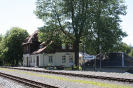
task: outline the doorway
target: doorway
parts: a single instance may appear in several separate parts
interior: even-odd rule
[[[28,56],[27,58],[27,67],[28,65]]]
[[[39,56],[37,56],[37,61],[36,59],[37,64],[35,65],[39,66]]]

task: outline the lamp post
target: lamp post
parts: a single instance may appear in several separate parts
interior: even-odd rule
[[[43,52],[43,69],[44,67],[44,50]]]
[[[102,47],[100,43],[99,47],[100,51],[100,72],[101,70],[101,51]]]

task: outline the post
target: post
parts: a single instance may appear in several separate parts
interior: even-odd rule
[[[122,69],[123,67],[122,71],[124,72],[124,52],[122,52]]]
[[[43,52],[43,69],[44,67],[44,50]]]
[[[14,50],[14,67],[15,65],[15,48]]]
[[[96,57],[95,59],[95,72],[96,70]]]
[[[100,73],[101,71],[101,48],[100,50]]]

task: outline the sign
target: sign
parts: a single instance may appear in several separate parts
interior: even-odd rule
[[[73,66],[75,64],[72,62],[70,62],[70,66]]]
[[[71,53],[66,53],[63,55],[71,55]]]
[[[87,55],[89,56],[84,56],[84,59],[94,59],[95,56],[91,55]]]

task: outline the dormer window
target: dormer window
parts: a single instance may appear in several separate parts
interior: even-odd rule
[[[62,49],[66,49],[66,44],[64,42],[62,45]]]
[[[44,45],[43,47],[41,44],[40,49],[44,47]]]
[[[73,44],[69,44],[69,49],[73,49]]]

